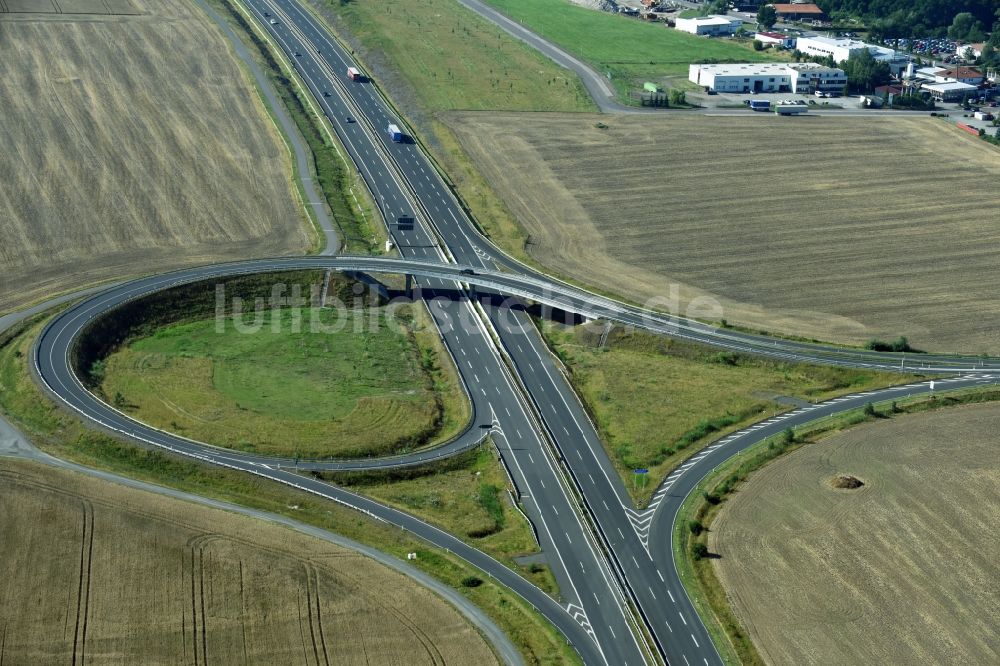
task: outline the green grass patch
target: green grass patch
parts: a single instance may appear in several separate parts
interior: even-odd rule
[[[486,0],[486,2],[540,35],[586,61],[602,73],[610,73],[612,82],[621,94],[641,86],[643,81],[661,79],[665,77],[687,77],[688,65],[697,62],[758,62],[779,59],[771,53],[754,51],[749,44],[727,39],[709,39],[670,29],[662,24],[650,23],[619,15],[596,11],[575,5],[565,0]]]
[[[521,599],[494,583],[488,576],[449,553],[442,552],[398,529],[379,523],[349,509],[276,483],[235,471],[210,466],[128,444],[87,427],[45,397],[27,373],[32,344],[45,322],[45,318],[36,318],[0,335],[0,411],[40,448],[60,458],[185,491],[291,517],[296,520],[321,527],[379,549],[402,560],[409,551],[418,553],[412,564],[465,595],[505,631],[530,664],[580,664],[580,660],[560,633]],[[483,583],[471,589],[460,582],[470,576],[481,578]]]
[[[548,593],[558,598],[558,588],[548,567],[536,564],[526,567],[519,566],[514,558],[537,553],[538,549],[529,524],[521,512],[515,508],[508,490],[509,483],[492,443],[488,442],[475,450],[447,460],[413,468],[344,473],[322,473],[322,477],[416,516],[447,531],[520,572]]]
[[[753,445],[720,466],[699,483],[682,505],[675,523],[672,544],[678,572],[726,664],[749,666],[765,664],[752,641],[730,607],[726,591],[721,584],[711,563],[712,555],[706,544],[713,521],[724,503],[733,495],[752,473],[780,456],[864,422],[961,405],[1000,401],[1000,389],[992,387],[984,389],[966,389],[941,395],[925,395],[879,404],[870,404],[858,409],[818,420],[794,431],[790,429]]]
[[[230,0],[208,0],[221,10],[248,46],[256,59],[263,65],[264,71],[308,146],[316,178],[339,231],[344,252],[374,254],[380,253],[381,241],[379,234],[351,195],[351,188],[358,183],[353,172],[328,135],[321,127],[321,123],[290,75],[273,55],[269,46],[249,24],[243,14],[236,9]]]
[[[777,399],[784,396],[813,402],[844,394],[907,382],[911,377],[897,374],[784,362],[718,351],[642,331],[616,327],[609,335],[604,348],[600,348],[601,326],[566,327],[545,322],[541,328],[547,341],[570,371],[570,378],[595,422],[611,458],[638,505],[645,505],[663,478],[698,450],[732,431],[792,408]],[[632,470],[649,469],[648,479],[638,482]]]
[[[400,302],[386,303],[382,297],[351,279],[333,271],[291,271],[196,282],[159,292],[123,305],[91,322],[74,347],[73,364],[98,395],[137,419],[190,438],[247,451],[301,458],[379,455],[409,451],[451,437],[468,423],[470,409],[456,372],[424,306]],[[325,285],[329,308],[318,308]]]
[[[222,333],[213,319],[169,325],[120,349],[106,359],[100,389],[122,410],[140,421],[207,443],[265,454],[308,458],[383,455],[411,450],[452,435],[465,421],[445,412],[446,405],[459,405],[465,398],[448,373],[437,373],[441,346],[421,347],[414,333],[417,322],[411,312],[422,305],[404,305],[391,314],[384,308],[353,310],[298,308],[263,312],[253,333],[238,329],[233,318],[221,319]],[[311,320],[318,321],[325,330],[312,331]],[[438,391],[452,393],[439,399]]]
[[[318,3],[325,13],[335,18],[332,27],[345,30],[368,51],[371,60],[384,64],[405,78],[423,108],[430,111],[461,109],[476,110],[569,111],[592,110],[593,104],[576,76],[559,67],[494,25],[451,0],[384,0],[380,3],[327,1]]]

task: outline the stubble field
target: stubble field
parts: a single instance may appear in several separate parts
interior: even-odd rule
[[[4,544],[3,575],[0,585],[0,626],[4,628],[0,659],[5,663],[276,663],[495,664],[497,658],[482,637],[449,605],[408,578],[354,552],[242,516],[153,495],[36,464],[8,461],[0,463],[0,535]]]
[[[0,85],[3,108],[0,141],[0,311],[88,283],[196,263],[248,257],[300,253],[309,249],[314,237],[292,192],[288,152],[225,40],[198,8],[187,0],[131,0],[140,15],[120,16],[0,13],[0,62],[6,63]]]
[[[996,221],[1000,152],[932,118],[775,117],[629,116],[616,117],[461,113],[449,117],[466,150],[525,230],[529,241],[497,234],[496,241],[573,280],[644,303],[656,298],[661,309],[788,334],[855,344],[906,334],[917,348],[1000,353],[1000,303],[993,294],[1000,258]],[[700,297],[710,297],[722,307],[688,307]]]
[[[715,568],[733,607],[764,660],[771,664],[922,663],[956,664],[995,663],[1000,659],[1000,640],[995,629],[1000,623],[1000,568],[996,555],[1000,550],[1000,467],[995,434],[1000,428],[1000,410],[994,404],[923,413],[863,425],[803,448],[757,471],[721,509],[709,535],[709,550],[721,554]],[[857,489],[834,489],[829,482],[837,475],[852,475],[865,484]]]

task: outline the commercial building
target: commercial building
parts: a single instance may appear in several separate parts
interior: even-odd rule
[[[959,101],[978,92],[977,86],[958,82],[949,82],[945,83],[928,83],[921,86],[921,89],[931,94],[936,101],[943,102],[952,102]]]
[[[813,3],[774,3],[775,11],[779,20],[788,21],[825,21],[826,17],[822,9]]]
[[[675,29],[697,35],[733,35],[742,25],[741,19],[717,15],[711,15],[705,17],[679,18],[675,19]]]
[[[794,48],[796,43],[796,38],[786,34],[778,32],[759,32],[755,34],[754,39],[764,44],[769,44],[779,46],[783,48],[790,49]]]
[[[939,83],[954,82],[959,82],[977,86],[983,83],[985,78],[982,72],[976,68],[963,66],[947,69],[941,69],[935,73],[935,82]]]
[[[842,69],[828,67],[814,63],[747,63],[745,64],[690,64],[689,69],[689,80],[710,90],[726,93],[757,93],[772,92],[811,93],[816,91],[831,92],[840,92],[847,84],[846,76]]]
[[[971,50],[974,59],[981,57],[985,44],[983,43],[968,43],[966,44],[958,44],[956,47],[956,56],[960,58],[964,58],[967,50]]]
[[[833,38],[822,36],[803,36],[798,38],[795,48],[808,55],[822,57],[831,56],[836,63],[840,63],[849,59],[851,55],[867,49],[875,59],[889,62],[898,58],[896,51],[885,47],[868,44],[864,42],[847,38]]]

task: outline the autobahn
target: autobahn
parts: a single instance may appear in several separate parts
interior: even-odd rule
[[[630,621],[632,605],[646,626],[659,657],[671,663],[719,663],[719,659],[672,566],[649,532],[657,515],[635,511],[584,410],[522,308],[494,300],[470,301],[462,284],[477,285],[481,295],[513,295],[585,315],[609,319],[723,347],[787,358],[872,367],[910,368],[916,363],[891,356],[821,347],[745,335],[624,305],[524,269],[498,252],[480,235],[417,144],[389,142],[382,127],[400,120],[370,82],[346,84],[343,73],[353,62],[313,16],[292,0],[246,0],[246,4],[300,76],[336,132],[388,220],[413,211],[419,220],[412,230],[390,227],[390,233],[404,259],[310,257],[229,264],[152,277],[112,288],[66,311],[46,328],[35,350],[36,372],[59,399],[94,421],[138,440],[216,464],[225,465],[301,487],[410,529],[430,542],[456,552],[532,602],[572,641],[587,663],[638,664],[649,660]],[[235,274],[309,267],[415,275],[425,292],[451,295],[427,303],[474,405],[473,427],[452,444],[456,450],[479,438],[475,426],[489,425],[567,602],[562,607],[488,556],[405,514],[298,473],[284,462],[224,451],[144,427],[93,398],[74,375],[68,355],[87,322],[121,302],[183,282]],[[975,359],[923,357],[918,364],[942,372],[984,366]],[[694,478],[707,458],[698,461],[684,473]],[[402,464],[400,460],[367,464]]]

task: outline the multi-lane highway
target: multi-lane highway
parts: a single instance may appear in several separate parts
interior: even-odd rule
[[[242,0],[248,14],[262,27],[312,95],[311,103],[327,117],[387,220],[414,213],[418,221],[411,229],[390,224],[389,232],[403,259],[360,257],[314,257],[240,262],[145,278],[112,287],[66,310],[47,327],[35,348],[35,371],[54,396],[89,419],[139,441],[304,488],[410,530],[468,560],[530,601],[565,634],[588,664],[637,664],[663,660],[673,664],[715,664],[721,661],[675,572],[669,545],[671,508],[716,463],[758,440],[767,431],[807,421],[816,414],[844,409],[851,401],[834,401],[808,411],[802,410],[714,445],[670,478],[647,511],[636,512],[585,411],[523,309],[500,296],[519,296],[591,317],[604,318],[726,348],[784,358],[893,369],[924,368],[937,372],[1000,369],[1000,362],[966,358],[898,356],[773,340],[726,330],[625,305],[554,280],[515,263],[482,238],[417,143],[391,141],[384,129],[390,122],[406,127],[371,82],[347,80],[346,69],[355,64],[317,19],[295,0]],[[89,321],[119,304],[177,284],[235,274],[318,267],[369,273],[404,273],[416,277],[423,294],[447,295],[426,302],[474,407],[469,430],[443,447],[392,460],[298,463],[301,468],[326,469],[412,464],[451,454],[481,441],[484,431],[491,431],[563,595],[559,604],[491,558],[447,534],[400,512],[296,472],[295,463],[226,451],[146,427],[96,399],[75,376],[69,354]],[[979,374],[954,383],[956,387],[992,380]],[[896,394],[884,392],[853,398],[860,403]],[[465,285],[475,285],[484,299],[470,298]],[[920,385],[896,390],[916,392],[930,389]]]

